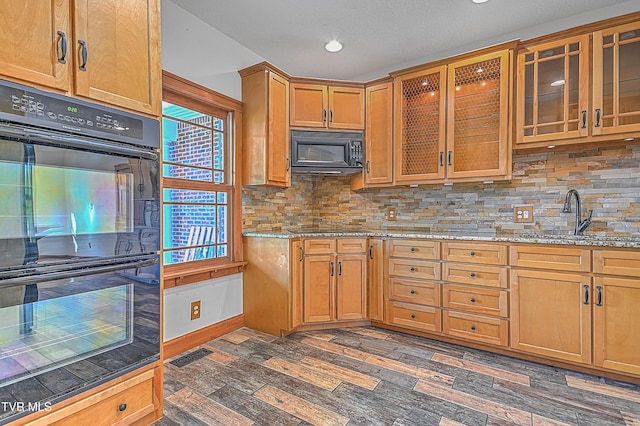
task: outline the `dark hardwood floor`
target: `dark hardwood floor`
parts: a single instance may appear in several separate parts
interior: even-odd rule
[[[579,425],[600,426],[613,425],[640,426],[640,386],[587,375],[440,342],[379,329],[365,327],[348,329],[296,333],[282,339],[244,328],[209,342],[165,363],[164,416],[155,426],[184,425],[424,425]]]

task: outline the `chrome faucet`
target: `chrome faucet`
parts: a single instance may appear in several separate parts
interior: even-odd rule
[[[590,226],[593,210],[589,210],[587,218],[583,221],[581,218],[582,214],[581,209],[581,202],[579,194],[577,190],[571,189],[567,192],[563,208],[562,213],[571,213],[571,200],[572,194],[575,198],[576,202],[576,219],[575,224],[574,235],[582,235],[585,230]]]

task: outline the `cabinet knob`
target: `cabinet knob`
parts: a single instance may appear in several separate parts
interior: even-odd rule
[[[470,275],[471,278],[475,278],[476,277],[476,273],[475,272],[471,272]]]
[[[415,314],[412,314],[410,315],[411,319],[415,319],[416,315],[415,317]]]
[[[415,247],[411,247],[410,250],[410,252],[413,252],[411,253],[415,252]]]
[[[410,290],[410,294],[413,294],[411,295],[415,294],[415,290],[411,289],[413,290]]]
[[[469,328],[473,331],[477,330],[476,329],[476,326],[474,325],[473,325]]]
[[[410,272],[415,272],[416,268],[415,270],[415,267],[412,266],[410,269]]]
[[[471,303],[475,303],[476,299],[475,298],[471,298],[470,301]]]
[[[470,256],[475,256],[476,254],[476,252],[472,250],[471,252],[470,250]]]
[[[127,404],[125,403],[123,403],[119,405],[118,410],[121,412],[125,411],[127,408]]]

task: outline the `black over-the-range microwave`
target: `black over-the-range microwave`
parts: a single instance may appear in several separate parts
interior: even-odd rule
[[[362,132],[343,132],[300,130],[291,130],[291,169],[293,173],[335,174],[346,175],[355,174],[362,171],[364,155],[364,140]]]

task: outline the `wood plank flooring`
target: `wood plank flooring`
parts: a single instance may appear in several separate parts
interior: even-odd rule
[[[282,339],[245,328],[230,333],[200,346],[213,352],[180,368],[166,361],[165,365],[164,416],[154,426],[189,425],[393,425],[397,426],[418,425],[452,426],[457,425],[576,425],[605,426],[609,425],[640,426],[640,386],[601,378],[395,332],[365,327],[347,329],[296,333]]]

